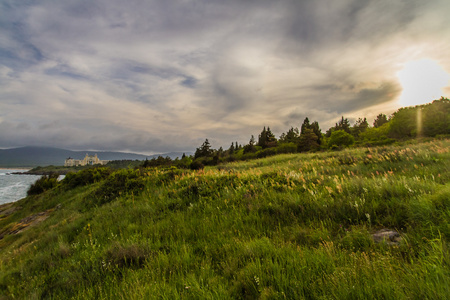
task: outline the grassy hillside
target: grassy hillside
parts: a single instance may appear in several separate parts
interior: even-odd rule
[[[263,159],[229,164],[199,171],[146,169],[112,171],[104,168],[84,170],[67,176],[57,187],[0,208],[0,294],[14,298],[98,299],[227,299],[231,298],[260,299],[447,299],[450,294],[450,139],[398,146],[356,149],[315,154],[286,154]],[[399,235],[378,243],[372,235],[383,228]]]

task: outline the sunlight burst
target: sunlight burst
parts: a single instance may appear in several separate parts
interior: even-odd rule
[[[443,96],[443,88],[449,85],[450,75],[438,64],[434,61],[429,59],[425,59],[417,61],[413,61],[406,63],[403,69],[397,73],[400,82],[403,89],[403,91],[398,102],[403,106],[412,106],[426,103]]]

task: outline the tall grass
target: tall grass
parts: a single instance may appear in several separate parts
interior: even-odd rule
[[[153,298],[172,299],[313,299],[317,298],[346,299],[446,299],[450,294],[450,262],[449,249],[450,225],[449,140],[441,140],[402,146],[355,149],[329,153],[303,154],[286,154],[252,161],[233,163],[197,171],[155,169],[102,171],[96,180],[85,181],[73,175],[54,189],[16,202],[20,209],[0,220],[0,228],[5,228],[4,238],[0,242],[0,293],[14,298],[133,299]],[[8,230],[30,215],[50,210],[50,215],[46,220],[18,234],[9,234]],[[398,244],[376,243],[370,235],[382,227],[398,231],[402,239]]]

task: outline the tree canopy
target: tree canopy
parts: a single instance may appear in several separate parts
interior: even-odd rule
[[[351,125],[349,119],[344,116],[323,134],[317,121],[311,123],[308,117],[305,118],[299,129],[292,127],[286,132],[281,134],[278,141],[269,127],[264,127],[257,139],[252,135],[248,143],[243,147],[236,142],[232,142],[228,150],[224,151],[221,147],[217,150],[213,149],[207,139],[196,151],[190,162],[197,161],[199,166],[217,164],[221,162],[263,157],[280,153],[285,153],[315,151],[330,149],[339,149],[353,145],[360,146],[385,145],[399,140],[420,137],[434,137],[438,135],[450,135],[450,100],[443,97],[428,104],[411,107],[400,108],[389,117],[382,113],[378,115],[373,122],[372,128],[366,118],[359,118]],[[148,165],[165,165],[169,163],[166,159],[159,158],[146,164]],[[183,158],[183,162],[176,162],[180,165],[185,165],[188,160]]]

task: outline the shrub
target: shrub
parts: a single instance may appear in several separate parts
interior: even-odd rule
[[[277,148],[266,148],[266,149],[259,151],[256,154],[257,158],[264,158],[268,156],[272,156],[277,154]]]
[[[121,245],[118,243],[114,243],[110,249],[106,253],[106,261],[114,266],[121,268],[126,267],[143,267],[145,263],[148,253],[144,248],[139,245],[134,244],[125,246]]]
[[[336,130],[338,131],[333,131],[328,141],[328,145],[330,149],[334,146],[342,147],[346,147],[351,145],[354,144],[354,137],[350,134],[346,132],[343,130]]]
[[[43,176],[37,180],[36,181],[36,182],[31,185],[27,192],[27,196],[40,194],[47,190],[49,190],[53,188],[57,185],[58,181],[59,174],[55,173]]]
[[[102,183],[100,187],[96,190],[91,198],[87,199],[87,205],[101,205],[112,201],[120,196],[132,195],[139,195],[142,191],[145,185],[145,178],[140,175],[140,170],[123,169],[113,173]]]
[[[98,182],[106,178],[110,175],[112,171],[110,168],[102,167],[95,168],[85,169],[75,173],[71,172],[66,175],[62,182],[66,187],[70,188],[74,188],[80,186],[85,186],[93,183]]]
[[[281,154],[282,153],[296,153],[297,151],[297,145],[293,143],[284,143],[286,144],[282,144],[277,147],[277,153]]]
[[[197,160],[193,161],[190,165],[190,169],[193,170],[199,170],[204,169],[204,167],[203,163]]]

